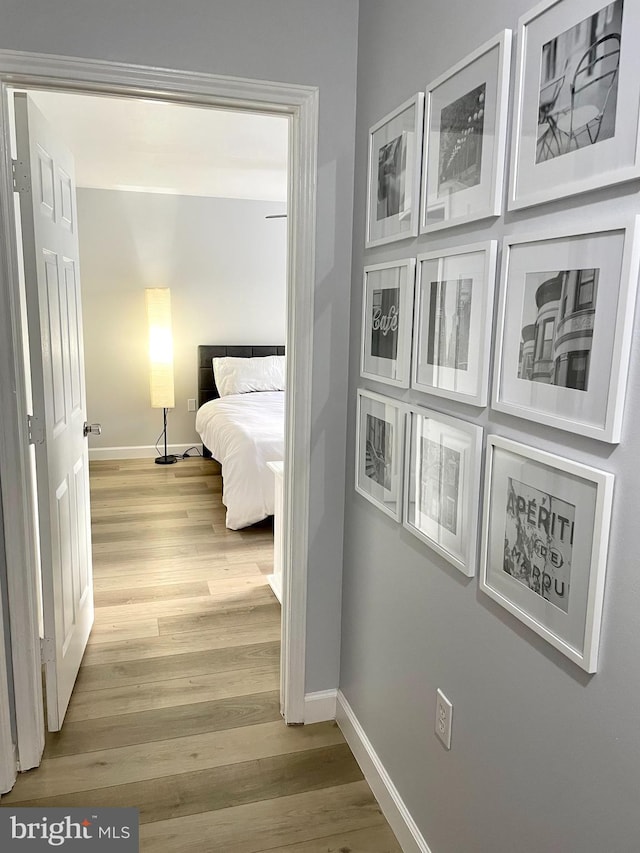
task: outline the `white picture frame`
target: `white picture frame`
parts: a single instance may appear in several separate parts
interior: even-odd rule
[[[614,475],[495,435],[487,437],[480,589],[588,673],[596,672],[604,592],[614,481]]]
[[[417,93],[371,127],[369,131],[366,228],[365,247],[369,248],[418,235],[419,218],[420,171],[422,158],[422,141],[424,110],[424,93]]]
[[[480,502],[483,431],[480,426],[424,408],[412,406],[407,409],[406,421],[403,525],[414,535],[469,578],[475,576],[478,548],[478,530]]]
[[[640,177],[640,139],[638,132],[640,113],[640,57],[637,46],[640,36],[640,9],[637,4],[615,0],[545,0],[520,18],[509,196],[507,209],[514,210],[634,179]]]
[[[427,233],[499,215],[502,211],[511,55],[512,31],[506,28],[428,85],[426,89],[420,232]]]
[[[637,215],[581,231],[570,229],[504,239],[492,405],[493,409],[610,443],[618,443],[621,437],[640,260]]]
[[[412,258],[366,266],[363,273],[363,296],[361,342],[361,376],[398,387],[408,388],[410,380],[411,341],[416,261],[413,257]]]
[[[357,392],[355,487],[356,491],[386,514],[397,521],[401,521],[404,435],[404,422],[405,408],[403,404],[388,397],[360,388]]]
[[[448,249],[418,254],[416,275],[411,386],[415,390],[480,407],[488,404],[488,381],[497,259],[497,241],[491,240]]]

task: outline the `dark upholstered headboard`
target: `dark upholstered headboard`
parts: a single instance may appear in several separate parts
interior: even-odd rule
[[[285,354],[285,346],[221,345],[198,345],[198,407],[211,400],[218,398],[219,394],[215,384],[212,365],[212,358],[229,356],[246,358]]]

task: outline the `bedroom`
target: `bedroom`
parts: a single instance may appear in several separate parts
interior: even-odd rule
[[[33,96],[51,124],[61,129],[75,156],[79,188],[77,194],[81,257],[88,420],[102,422],[102,436],[90,436],[89,456],[95,465],[112,465],[113,460],[130,459],[161,473],[151,460],[157,453],[154,443],[162,427],[162,412],[151,408],[144,290],[148,287],[167,287],[171,290],[175,373],[175,408],[168,413],[170,451],[180,454],[200,445],[191,404],[197,397],[198,368],[197,347],[200,343],[263,344],[284,341],[286,286],[286,218],[266,219],[284,213],[287,188],[287,120],[282,118],[223,112],[154,102],[39,92]],[[156,532],[157,546],[170,544],[171,522]],[[137,485],[140,508],[150,499],[148,488]],[[124,470],[125,481],[134,486],[133,472]],[[182,490],[185,479],[176,481],[176,499]],[[193,463],[180,462],[181,476]]]

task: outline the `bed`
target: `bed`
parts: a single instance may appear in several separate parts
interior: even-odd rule
[[[226,527],[236,530],[258,522],[274,513],[274,476],[266,463],[282,460],[284,456],[284,391],[259,391],[221,396],[216,385],[212,363],[212,358],[258,358],[275,355],[284,356],[285,346],[236,346],[202,345],[198,347],[198,411],[196,417],[196,429],[203,441],[203,455],[214,458],[221,464],[223,481],[223,502],[227,509]]]

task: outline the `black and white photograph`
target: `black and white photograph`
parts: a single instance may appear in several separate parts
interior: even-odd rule
[[[508,414],[614,444],[620,441],[628,376],[640,263],[637,247],[640,217],[632,215],[609,221],[608,227],[576,233],[569,227],[504,239],[494,362],[492,408]]]
[[[366,454],[365,473],[367,477],[389,491],[391,487],[393,424],[367,413],[366,420]]]
[[[616,0],[543,44],[541,54],[541,66],[538,108],[538,134],[536,152],[536,163],[565,155],[572,151],[599,143],[614,136],[616,125],[617,101],[623,14],[623,0]]]
[[[575,506],[509,476],[507,490],[507,502],[505,514],[504,549],[504,571],[520,583],[566,613],[569,607],[571,570],[574,536],[581,533],[575,530]]]
[[[486,89],[486,82],[483,83],[444,108],[440,115],[440,145],[438,179],[438,195],[443,196],[475,186],[480,183],[481,177]]]
[[[614,484],[614,474],[496,435],[488,435],[487,439],[480,580],[480,589],[506,610],[587,672],[596,672]]]
[[[418,235],[419,217],[420,168],[421,160],[424,107],[424,94],[418,93],[369,128],[368,172],[367,177],[367,206],[365,247],[369,248]]]
[[[638,139],[640,116],[640,8],[629,0],[541,0],[520,18],[517,42],[517,78],[515,87],[516,103],[514,108],[508,210],[516,210],[635,180],[640,177],[640,145]]]
[[[597,268],[558,271],[533,272],[526,275],[525,282],[518,374],[519,379],[583,391],[588,390],[591,351],[593,340],[599,272]]]
[[[400,288],[391,288],[374,289],[372,297],[371,338],[371,354],[377,358],[397,359],[398,341],[398,330],[400,310]]]
[[[400,403],[382,395],[360,388],[357,392],[357,424],[356,447],[355,490],[384,513],[399,522],[401,514],[404,432],[404,408]]]
[[[400,135],[380,148],[378,156],[378,185],[376,214],[379,221],[392,216],[397,216],[404,207],[406,168],[406,145],[404,136]]]
[[[463,278],[456,280],[430,282],[429,327],[428,331],[427,364],[467,371],[469,364],[469,352],[473,279],[469,278]]]
[[[479,243],[418,255],[415,306],[413,322],[413,356],[411,372],[411,387],[416,390],[477,406],[485,406],[488,400],[488,377],[497,251],[497,241]]]
[[[420,486],[421,490],[420,511],[455,535],[457,533],[461,459],[460,452],[442,443],[426,438],[422,438],[421,459],[421,475]]]
[[[457,569],[470,578],[475,574],[477,545],[481,466],[482,428],[474,424],[420,407],[410,407],[407,425],[407,442],[405,452],[405,483],[403,524],[410,532]]]
[[[426,233],[498,215],[502,210],[511,51],[512,30],[503,30],[426,86],[425,144],[423,150],[422,184],[420,231]]]
[[[410,371],[412,321],[416,260],[411,258],[394,262],[388,262],[365,267],[363,277],[362,327],[361,338],[361,376],[403,388],[409,387]]]

